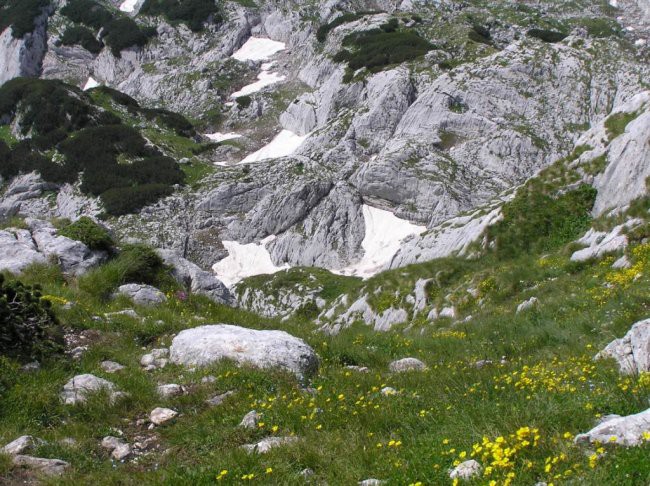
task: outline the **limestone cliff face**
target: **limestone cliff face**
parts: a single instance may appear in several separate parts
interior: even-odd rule
[[[78,46],[64,47],[57,43],[67,21],[56,12],[52,18],[42,69],[42,77],[62,79],[82,86],[89,77],[131,95],[146,106],[161,106],[196,117],[219,112],[210,129],[236,132],[242,138],[218,148],[218,169],[198,186],[180,192],[135,214],[110,223],[125,236],[135,224],[139,235],[159,247],[174,248],[206,268],[227,254],[221,240],[250,244],[275,235],[267,248],[275,264],[304,265],[340,269],[362,258],[365,230],[363,203],[390,210],[399,217],[428,227],[428,232],[405,243],[389,265],[394,267],[466,250],[499,215],[498,207],[504,194],[572,150],[590,128],[601,127],[606,118],[636,100],[650,74],[647,53],[648,12],[644,1],[620,0],[617,13],[624,41],[591,35],[582,27],[571,28],[562,42],[548,43],[526,36],[526,28],[500,16],[498,9],[485,12],[492,39],[485,45],[467,39],[466,6],[456,2],[358,1],[311,2],[276,0],[253,10],[227,1],[224,24],[196,33],[183,26],[133,15],[138,21],[156,25],[158,36],[142,48],[126,48],[118,58],[106,49],[96,56]],[[358,72],[349,81],[344,64],[332,61],[348,35],[378,28],[396,16],[437,46],[421,59],[388,67],[378,72]],[[607,149],[609,166],[591,181],[599,191],[595,212],[600,213],[646,191],[637,181],[645,178],[647,165],[631,162],[647,159],[647,117],[643,113]],[[286,43],[286,49],[274,57],[274,69],[285,80],[252,95],[248,106],[240,106],[229,97],[259,74],[262,62],[238,62],[229,57],[252,35]],[[239,165],[247,154],[262,147],[283,129],[306,139],[290,156]],[[323,43],[316,39],[317,28],[346,12],[374,11],[333,28]],[[6,31],[1,38],[4,52],[13,60],[27,40],[14,41]],[[545,12],[564,22],[573,15],[545,5]],[[66,196],[66,214],[86,211]],[[618,188],[629,183],[634,189],[623,196]],[[4,64],[14,73],[20,72],[13,61]],[[589,15],[601,15],[595,5]],[[593,151],[599,149],[593,134]]]
[[[35,27],[33,32],[26,34],[23,38],[17,39],[13,36],[11,27],[9,27],[0,34],[0,85],[11,79],[18,77],[36,77],[40,75],[43,58],[46,52],[47,36],[47,21],[50,11],[46,10],[40,16],[36,18],[34,23]]]

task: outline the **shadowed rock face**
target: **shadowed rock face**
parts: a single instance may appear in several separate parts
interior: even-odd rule
[[[180,332],[174,339],[170,348],[170,358],[173,363],[189,366],[206,366],[225,359],[236,363],[265,369],[270,368],[283,368],[303,378],[314,373],[318,367],[318,359],[312,348],[303,341],[282,331],[260,331],[229,325],[220,324],[197,327]]]

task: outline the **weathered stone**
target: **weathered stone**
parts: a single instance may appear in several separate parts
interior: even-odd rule
[[[425,364],[421,361],[415,358],[409,357],[394,361],[389,364],[389,368],[391,372],[397,372],[420,371],[428,369]]]
[[[463,462],[450,471],[450,479],[459,479],[468,480],[478,476],[482,471],[482,467],[477,461],[473,460],[469,460]]]
[[[650,372],[650,318],[636,323],[635,323],[625,336],[610,343],[600,352],[596,355],[595,359],[612,358],[616,360],[622,373],[629,374],[636,374],[644,372]]]
[[[258,442],[254,444],[246,444],[241,447],[250,453],[264,454],[268,452],[272,449],[285,445],[297,442],[300,438],[291,436],[289,437],[269,437],[265,438]]]
[[[303,341],[282,331],[260,331],[222,324],[203,326],[182,331],[173,339],[170,349],[170,358],[173,363],[189,366],[206,366],[224,359],[231,360],[241,365],[248,365],[260,368],[268,368],[279,367],[290,371],[302,377],[313,374],[318,369],[318,360],[312,348]]]
[[[151,422],[155,425],[161,425],[168,422],[176,417],[179,414],[176,411],[166,408],[157,407],[150,413],[149,418]]]
[[[149,285],[139,284],[127,284],[119,287],[115,295],[116,296],[122,295],[129,298],[137,305],[150,306],[166,302],[167,298],[161,291]]]
[[[624,446],[637,446],[647,441],[650,437],[650,409],[642,412],[632,415],[622,417],[618,416],[613,416],[598,425],[586,433],[577,435],[574,442],[578,443],[584,442],[591,443],[597,442]]]
[[[95,376],[91,374],[78,375],[73,378],[64,385],[63,390],[60,395],[63,402],[67,405],[73,405],[85,402],[90,394],[99,392],[103,390],[110,393],[111,400],[117,398],[115,385],[109,381]]]

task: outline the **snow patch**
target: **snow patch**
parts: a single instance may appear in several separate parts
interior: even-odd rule
[[[248,61],[246,60],[257,61],[266,60],[286,48],[286,44],[282,42],[278,42],[267,38],[250,37],[242,47],[234,53],[231,57],[240,61]]]
[[[261,66],[261,71],[257,77],[258,81],[245,86],[240,90],[232,94],[231,98],[236,98],[244,96],[247,96],[260,91],[264,88],[271,85],[284,81],[286,76],[270,72],[273,63],[266,63]]]
[[[214,132],[216,133],[209,134],[205,134],[206,137],[211,140],[215,142],[220,142],[239,138],[243,137],[241,135],[233,132],[228,133]]]
[[[92,77],[89,77],[83,88],[84,91],[101,86],[101,84]]]
[[[363,205],[363,213],[366,231],[362,244],[364,255],[360,261],[341,270],[334,272],[344,275],[358,276],[368,278],[385,269],[400,248],[403,240],[411,235],[418,235],[426,231],[426,227],[417,225],[395,216],[392,212],[372,207],[367,205]]]
[[[288,130],[282,130],[271,142],[259,150],[249,155],[239,163],[249,163],[258,162],[264,160],[285,157],[294,153],[309,135],[300,136]]]
[[[231,287],[247,277],[264,274],[272,274],[290,268],[288,264],[280,267],[277,266],[272,262],[270,254],[266,247],[276,237],[272,235],[266,238],[259,243],[241,244],[235,241],[224,241],[222,242],[229,254],[227,257],[214,264],[212,268],[215,273],[217,278],[223,282],[226,286]]]
[[[135,9],[135,7],[139,0],[124,0],[119,7],[120,11],[128,13],[132,13]]]

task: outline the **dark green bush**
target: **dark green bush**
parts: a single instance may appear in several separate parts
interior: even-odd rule
[[[220,13],[220,9],[215,0],[146,0],[140,10],[140,15],[147,15],[156,16],[161,15],[172,21],[176,21],[184,23],[193,31],[199,31],[203,29],[205,23],[210,21],[216,24],[222,23],[223,18]]]
[[[252,101],[252,100],[251,96],[245,95],[243,96],[237,97],[235,100],[239,108],[245,109],[249,107],[251,105]]]
[[[114,242],[109,232],[103,227],[88,217],[84,216],[58,230],[58,234],[75,240],[80,241],[93,250],[105,251],[109,252],[113,250]]]
[[[491,35],[489,29],[478,24],[474,24],[468,33],[468,38],[473,41],[479,43],[488,44],[486,45],[491,45]]]
[[[344,40],[345,49],[336,54],[334,58],[335,62],[345,62],[352,72],[364,67],[373,72],[378,72],[386,66],[400,63],[415,59],[425,54],[435,46],[412,31],[392,31],[393,27],[389,22],[381,28],[359,33],[350,34]]]
[[[41,295],[38,289],[23,285],[20,281],[6,282],[4,276],[0,274],[0,354],[19,359],[41,359],[55,352],[60,352],[63,348],[62,332],[52,311],[49,302],[41,299]]]
[[[71,26],[66,29],[60,40],[62,45],[70,46],[73,45],[80,45],[85,49],[94,54],[98,54],[103,47],[102,43],[96,39],[94,33],[85,27],[79,26]]]
[[[589,185],[582,185],[577,189],[558,195],[552,193],[538,181],[531,181],[519,190],[515,198],[503,207],[503,219],[488,229],[488,239],[494,243],[498,257],[507,258],[524,253],[535,253],[549,250],[570,242],[576,238],[589,227],[591,220],[590,212],[593,206],[597,191]]]
[[[4,84],[0,89],[0,118],[4,116],[14,117],[19,104],[21,105],[21,128],[24,135],[33,131],[41,135],[47,134],[53,131],[62,129],[68,132],[82,128],[92,124],[93,116],[97,111],[91,109],[89,100],[82,91],[60,81],[23,78],[15,78]]]
[[[153,285],[157,285],[161,279],[161,274],[167,271],[163,261],[160,257],[151,247],[142,244],[124,245],[115,261],[122,269],[121,281],[120,284],[131,283],[137,283]]]
[[[172,185],[184,183],[184,174],[176,162],[149,145],[136,128],[121,124],[121,119],[113,113],[99,109],[87,93],[58,81],[19,78],[8,82],[0,88],[0,115],[12,120],[19,116],[25,135],[31,135],[32,139],[24,139],[10,149],[4,142],[0,147],[0,175],[8,179],[23,172],[38,171],[45,180],[58,183],[77,181],[81,173],[81,189],[84,193],[102,197],[108,213],[118,215],[134,211],[172,192]],[[181,136],[191,136],[195,134],[194,126],[183,116],[161,109],[142,109],[131,97],[107,88],[97,88],[97,94],[106,94],[133,113],[142,115],[174,130]],[[47,151],[55,147],[64,157],[63,161],[53,162]]]
[[[121,187],[110,189],[100,195],[104,205],[105,209],[108,214],[117,215],[132,213],[146,205],[154,202],[158,200],[162,197],[170,195],[174,190],[169,186],[164,184],[145,184],[145,185],[130,187]]]
[[[95,30],[99,30],[113,20],[113,14],[108,10],[94,0],[68,0],[66,6],[61,9],[61,14],[67,17],[72,21],[76,23],[83,24]]]
[[[602,38],[617,36],[621,35],[621,27],[615,20],[604,18],[583,18],[578,21],[578,24],[586,29],[589,35],[593,37]]]
[[[103,40],[111,49],[111,51],[115,57],[120,57],[121,51],[127,48],[135,46],[142,47],[148,42],[149,37],[154,32],[150,31],[144,32],[131,18],[125,17],[121,17],[109,22],[105,27]]]
[[[50,5],[50,0],[0,0],[0,32],[4,31],[7,27],[12,26],[12,36],[15,38],[21,38],[35,30],[35,19],[42,13],[43,9]]]
[[[560,42],[566,38],[567,34],[561,32],[541,29],[531,29],[526,33],[530,37],[537,38],[545,42],[552,43]]]

